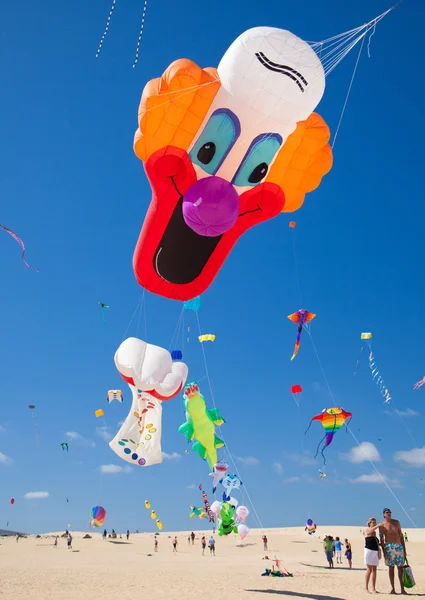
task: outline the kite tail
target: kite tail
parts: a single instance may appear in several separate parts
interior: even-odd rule
[[[305,435],[309,430],[311,426],[313,419],[310,421],[310,423],[304,434]]]
[[[324,454],[324,451],[326,447],[326,446],[327,445],[323,446],[321,450],[321,454],[323,458],[323,463],[325,467],[326,465],[326,458]]]
[[[8,233],[12,237],[17,241],[21,248],[22,252],[21,257],[22,261],[28,269],[34,272],[38,272],[39,270],[40,269],[33,268],[26,262],[25,257],[25,246],[21,238],[14,232],[8,228],[3,225],[0,224],[0,227]]]
[[[294,350],[292,357],[291,355],[291,360],[293,360],[297,354],[299,349],[300,343],[301,342],[297,339]]]
[[[325,439],[327,434],[326,433],[324,437],[323,435],[323,438],[319,441],[314,458],[316,458],[318,454],[320,446]],[[322,452],[323,454],[323,449],[325,448],[322,448]],[[325,445],[324,447],[326,447]]]

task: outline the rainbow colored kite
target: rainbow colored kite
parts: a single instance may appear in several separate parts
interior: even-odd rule
[[[288,320],[289,319],[296,324],[298,324],[298,331],[294,351],[291,360],[293,360],[297,354],[299,349],[300,343],[300,339],[302,330],[305,325],[315,318],[316,314],[314,314],[304,309],[300,309],[299,311],[288,316]]]
[[[324,428],[326,433],[317,446],[317,450],[314,458],[316,458],[321,444],[324,441],[321,451],[324,461],[325,466],[326,464],[326,460],[324,455],[324,451],[331,443],[335,434],[344,424],[347,420],[350,421],[352,417],[352,414],[339,407],[331,407],[322,411],[322,413],[313,417],[305,433],[307,433],[310,428],[313,421],[320,421]],[[348,423],[346,425],[348,428]]]

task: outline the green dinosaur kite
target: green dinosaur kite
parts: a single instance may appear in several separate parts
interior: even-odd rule
[[[196,383],[191,383],[186,386],[184,390],[184,399],[186,414],[186,422],[179,427],[179,432],[183,433],[188,441],[196,440],[192,447],[199,455],[202,459],[207,460],[209,466],[211,470],[217,461],[217,454],[216,449],[224,446],[224,442],[215,435],[215,426],[221,426],[224,422],[217,408],[211,409],[207,409],[204,397],[202,396]]]

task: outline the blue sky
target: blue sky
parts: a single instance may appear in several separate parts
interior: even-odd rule
[[[164,406],[163,450],[172,456],[157,467],[101,474],[101,465],[127,466],[109,448],[103,437],[115,434],[129,404],[105,404],[106,390],[119,387],[130,397],[114,366],[113,357],[142,293],[133,276],[131,258],[150,198],[150,188],[132,146],[140,95],[147,80],[160,75],[175,58],[188,57],[204,66],[215,66],[230,43],[247,28],[259,25],[281,26],[308,40],[321,40],[366,22],[389,7],[387,0],[341,3],[336,0],[292,2],[217,1],[204,9],[202,3],[159,0],[150,3],[138,66],[132,69],[142,4],[119,1],[99,60],[94,57],[109,9],[110,0],[36,3],[17,0],[3,9],[0,33],[1,97],[1,223],[17,231],[27,245],[27,261],[41,270],[33,274],[21,265],[18,245],[4,232],[0,236],[1,305],[0,526],[27,531],[87,528],[91,506],[105,505],[108,528],[154,531],[144,500],[149,499],[166,529],[189,528],[188,504],[201,502],[197,484],[210,485],[207,466],[193,453],[185,455],[186,443],[176,429],[185,420],[181,397]],[[297,329],[285,316],[302,307],[317,313],[311,333],[336,403],[353,413],[352,431],[360,443],[369,442],[378,450],[376,465],[417,526],[425,526],[425,501],[420,480],[424,476],[425,452],[407,455],[402,463],[397,452],[423,447],[423,408],[425,389],[413,392],[413,384],[425,375],[425,349],[423,344],[425,289],[421,273],[425,258],[423,239],[424,189],[422,106],[425,84],[418,75],[424,5],[418,0],[408,0],[381,22],[372,40],[370,58],[363,54],[335,148],[334,167],[294,216],[282,215],[245,233],[204,297],[200,318],[203,331],[216,333],[217,339],[205,349],[216,401],[227,423],[222,430],[263,526],[302,525],[309,515],[319,523],[361,524],[388,504],[406,527],[409,521],[368,462],[356,463],[355,440],[341,428],[328,452],[327,480],[317,477],[322,461],[312,459],[323,429],[317,423],[303,436],[311,417],[333,403],[309,337],[304,332],[298,357],[290,362]],[[182,305],[147,293],[140,328],[136,317],[127,334],[144,336],[145,315],[148,341],[168,348]],[[331,73],[318,111],[335,131],[356,59],[356,49]],[[356,378],[352,378],[362,331],[372,331],[376,360],[402,416],[385,407],[371,377],[364,354]],[[192,339],[185,354],[190,380],[198,379],[207,401],[211,403],[200,346],[196,341],[196,321],[192,318]],[[299,412],[288,390],[296,382],[304,387]],[[35,403],[39,444],[27,405]],[[98,301],[109,303],[105,326],[102,322]],[[94,409],[106,410],[106,425],[94,419]],[[292,234],[300,278],[301,300],[296,281]],[[48,498],[24,498],[29,492],[49,492]],[[68,431],[69,454],[59,448]],[[298,223],[294,231],[287,227],[291,217]],[[246,524],[257,526],[253,513]]]

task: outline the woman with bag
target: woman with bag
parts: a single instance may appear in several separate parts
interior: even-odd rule
[[[370,578],[372,581],[372,593],[377,593],[376,589],[377,567],[379,565],[380,555],[380,550],[377,536],[375,532],[379,525],[377,525],[376,518],[369,518],[367,522],[367,527],[365,533],[365,538],[364,561],[367,568],[365,577],[366,591],[369,592],[369,586]]]

